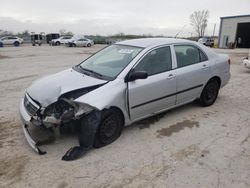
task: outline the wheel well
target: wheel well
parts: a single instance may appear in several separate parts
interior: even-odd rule
[[[121,116],[122,117],[123,125],[124,127],[125,121],[124,115],[120,108],[113,106],[112,106],[108,109],[113,109],[117,111]]]
[[[207,83],[213,80],[216,80],[218,83],[220,88],[221,84],[221,80],[220,77],[216,76],[215,76],[210,79],[209,80]]]

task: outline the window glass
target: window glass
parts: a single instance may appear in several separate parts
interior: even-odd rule
[[[80,65],[83,69],[87,69],[93,71],[111,79],[111,80],[117,76],[131,61],[134,57],[138,55],[142,48],[130,46],[116,45],[111,45],[92,56],[86,60]]]
[[[208,60],[206,55],[200,50],[199,49],[200,55],[200,60],[201,62],[206,61]]]
[[[197,48],[193,46],[189,45],[177,45],[179,46],[175,46],[175,51],[177,60],[177,64],[178,68],[190,65],[201,62],[207,60],[207,58],[203,52],[202,52]]]
[[[161,73],[172,69],[172,64],[170,47],[163,47],[154,50],[148,53],[139,63],[135,68],[135,71],[146,71],[150,77],[151,74],[152,75],[159,73]]]

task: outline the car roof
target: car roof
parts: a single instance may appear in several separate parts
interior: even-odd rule
[[[192,41],[183,39],[169,38],[143,38],[141,39],[135,39],[127,40],[116,43],[116,44],[132,46],[135,46],[144,48],[158,46],[168,44],[185,43],[193,43]]]

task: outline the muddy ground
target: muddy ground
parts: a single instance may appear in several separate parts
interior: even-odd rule
[[[78,144],[75,135],[64,135],[53,143],[42,147],[48,152],[46,155],[40,156],[31,150],[22,132],[18,111],[19,100],[24,94],[25,90],[34,80],[46,75],[69,68],[105,46],[96,45],[91,48],[68,48],[63,46],[55,47],[48,46],[34,47],[28,45],[20,47],[10,47],[0,48],[0,187],[53,187],[57,188],[72,187],[187,187],[198,188],[202,187],[211,188],[218,187],[233,188],[250,187],[250,85],[250,71],[245,69],[240,63],[242,58],[247,55],[248,51],[240,49],[232,50],[216,50],[230,55],[232,60],[231,72],[232,76],[228,85],[220,91],[219,97],[213,106],[205,108],[200,107],[195,102],[145,120],[125,128],[122,135],[117,141],[106,147],[91,150],[87,155],[78,160],[71,162],[62,161],[61,157],[70,147]]]

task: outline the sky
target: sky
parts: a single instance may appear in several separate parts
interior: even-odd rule
[[[15,32],[21,32],[27,29],[31,32],[46,32],[44,33],[58,32],[61,28],[67,31],[71,31],[76,34],[87,35],[111,35],[119,33],[132,34],[146,34],[170,36],[174,36],[180,31],[179,37],[187,37],[195,35],[189,18],[192,13],[197,10],[209,10],[208,26],[205,35],[212,35],[214,26],[216,24],[215,34],[217,35],[219,29],[220,17],[227,16],[250,14],[250,0],[170,0],[87,0],[73,0],[69,1],[61,0],[0,0],[0,29]]]

